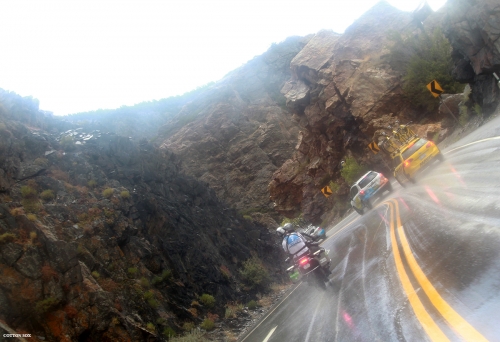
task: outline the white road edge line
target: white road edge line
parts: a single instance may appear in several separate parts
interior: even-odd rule
[[[263,341],[263,342],[267,342],[274,332],[278,326],[277,326],[273,328],[266,337]]]
[[[473,142],[457,147],[443,153],[446,154],[452,152],[458,149],[464,148],[471,145],[486,141],[492,140],[496,140],[500,139],[500,136],[494,136],[496,137],[492,137],[479,140]]]
[[[248,333],[247,336],[240,341],[241,342],[245,341],[265,320],[284,302],[302,283],[301,281],[282,301],[263,319],[260,322],[257,326],[255,326],[253,330]]]
[[[309,342],[310,337],[312,330],[314,324],[315,318],[318,312],[318,310],[322,302],[323,301],[320,301],[317,306],[315,310],[310,324],[306,335],[305,342]],[[323,299],[324,293],[323,294],[321,300]]]

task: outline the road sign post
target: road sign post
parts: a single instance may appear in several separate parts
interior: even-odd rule
[[[426,86],[427,88],[435,98],[439,97],[440,101],[440,103],[444,105],[444,106],[457,123],[463,128],[463,126],[446,104],[440,95],[444,92],[442,88],[436,80],[433,80]]]

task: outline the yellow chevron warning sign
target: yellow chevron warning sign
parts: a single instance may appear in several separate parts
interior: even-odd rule
[[[380,151],[380,149],[376,142],[371,142],[368,146],[372,151],[375,155],[376,154]]]
[[[439,84],[436,80],[434,80],[431,82],[426,86],[433,96],[437,98],[438,97],[443,93],[443,90]]]
[[[324,195],[324,196],[328,198],[329,196],[333,194],[332,190],[328,187],[330,186],[326,186],[322,188],[321,191]]]

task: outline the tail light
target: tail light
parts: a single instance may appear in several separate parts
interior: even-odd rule
[[[413,159],[411,158],[405,161],[404,162],[404,167],[408,167],[410,164],[412,160],[413,162]]]
[[[364,195],[365,194],[364,190],[361,190],[360,193],[360,195]]]
[[[430,140],[426,145],[426,148],[428,148],[432,146],[433,146],[433,144]]]
[[[305,257],[301,259],[300,258],[299,263],[301,265],[303,265],[309,262],[309,258]]]

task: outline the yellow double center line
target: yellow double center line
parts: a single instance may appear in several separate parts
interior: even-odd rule
[[[399,248],[396,237],[396,230],[406,259],[409,267],[414,276],[432,304],[449,324],[452,329],[465,341],[487,341],[487,339],[476,330],[464,319],[442,298],[426,276],[418,264],[411,250],[402,225],[399,213],[399,205],[397,201],[393,199],[387,202],[390,208],[390,230],[391,242],[397,271],[405,293],[410,303],[417,318],[426,332],[433,341],[449,341],[448,337],[442,331],[429,314],[420,300],[409,278],[403,265]]]

